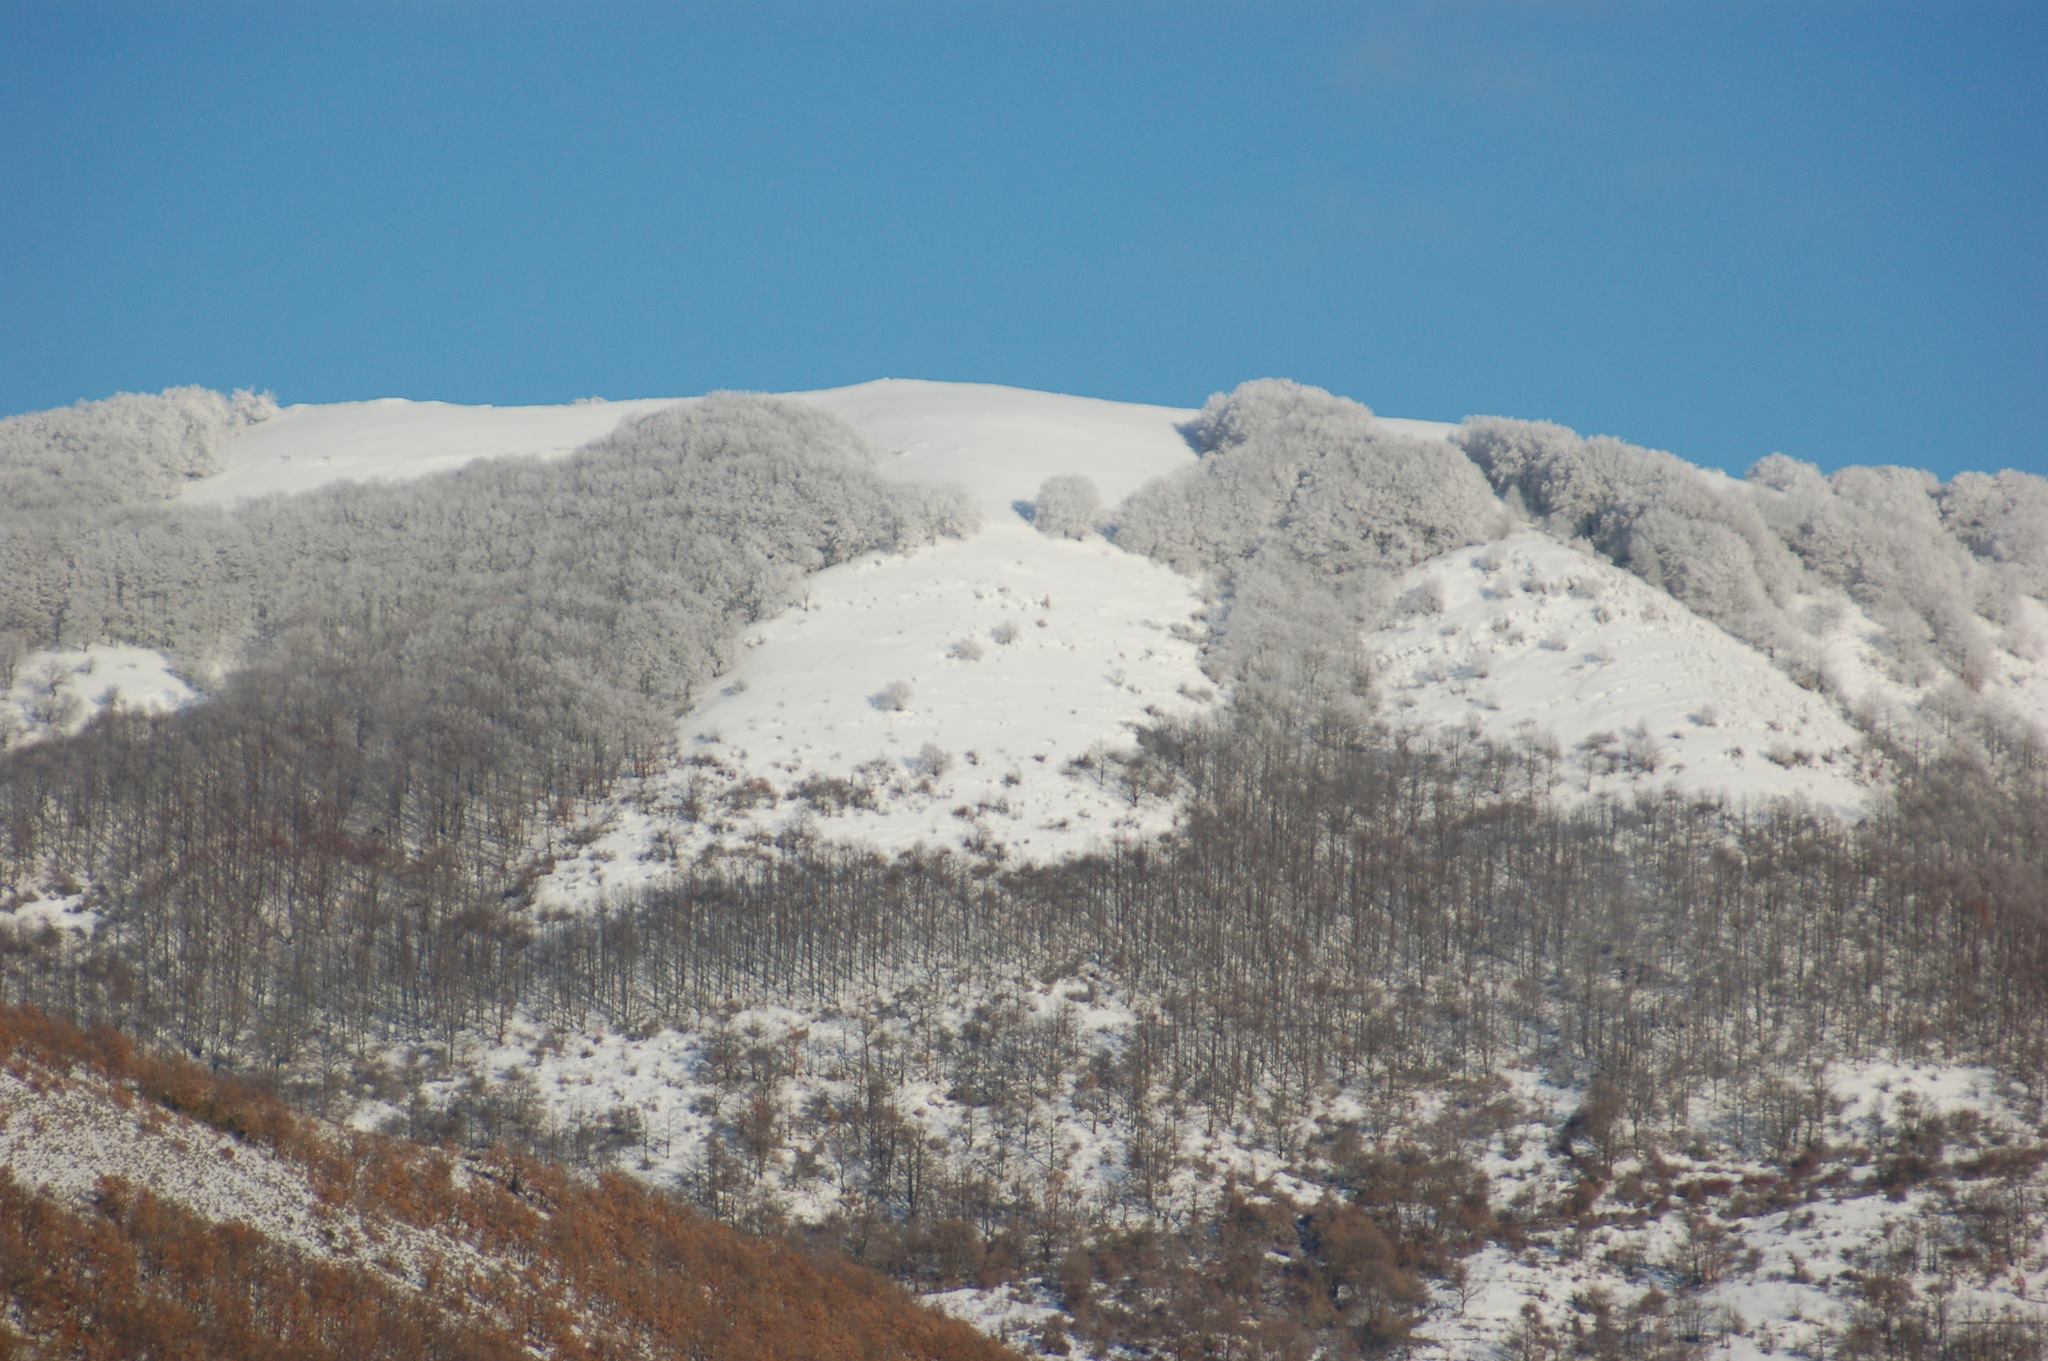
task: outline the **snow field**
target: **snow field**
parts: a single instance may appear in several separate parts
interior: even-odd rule
[[[676,399],[582,402],[561,406],[495,407],[387,398],[361,402],[286,406],[266,420],[242,430],[224,447],[224,471],[183,485],[177,500],[193,505],[225,505],[271,494],[300,494],[337,481],[398,481],[447,472],[483,457],[559,458],[610,432],[625,418],[672,405]]]
[[[1469,726],[1497,740],[1550,735],[1559,747],[1562,789],[1608,793],[1644,785],[1749,797],[1798,797],[1841,814],[1856,816],[1876,774],[1860,762],[1861,736],[1826,696],[1801,688],[1765,656],[1619,568],[1532,530],[1420,563],[1401,582],[1405,614],[1367,639],[1389,717],[1425,727]]]
[[[1195,620],[1203,605],[1191,582],[1101,542],[1051,541],[1012,519],[968,541],[854,563],[817,574],[802,606],[758,628],[722,687],[678,724],[678,761],[628,793],[605,831],[580,857],[558,864],[542,900],[570,907],[597,886],[635,883],[711,846],[732,849],[794,831],[893,850],[924,844],[1046,860],[1111,836],[1164,830],[1172,807],[1153,801],[1134,805],[1110,777],[1106,755],[1130,746],[1132,731],[1155,718],[1197,712],[1215,701],[1200,665]]]
[[[965,487],[990,526],[1012,519],[1018,502],[1031,500],[1046,477],[1078,474],[1094,482],[1105,506],[1113,506],[1148,481],[1193,464],[1197,459],[1179,428],[1197,414],[1194,410],[1140,405],[988,385],[887,379],[846,388],[794,395],[839,415],[857,428],[884,454],[883,471],[905,480]]]

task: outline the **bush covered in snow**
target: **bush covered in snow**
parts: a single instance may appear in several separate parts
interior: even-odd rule
[[[1045,479],[1032,506],[1032,522],[1039,531],[1051,537],[1082,538],[1095,530],[1101,514],[1100,494],[1092,480],[1079,475],[1060,475]]]
[[[2048,596],[2048,478],[2009,470],[1993,475],[1964,472],[1939,491],[1938,498],[1944,526],[1980,559],[2006,568],[2024,591],[2037,596]]]
[[[1407,565],[1487,536],[1496,522],[1494,498],[1466,460],[1443,443],[1395,433],[1379,423],[1367,407],[1311,387],[1281,380],[1259,380],[1209,399],[1190,435],[1203,457],[1193,470],[1142,488],[1125,503],[1118,517],[1118,543],[1187,571],[1225,571],[1270,546],[1328,576]]]
[[[1954,514],[1946,518],[1942,487],[1930,473],[1898,467],[1850,467],[1826,477],[1814,466],[1774,454],[1751,469],[1749,479],[1777,494],[1758,500],[1763,512],[1812,574],[1850,594],[1886,629],[1900,670],[1910,679],[1928,679],[1940,669],[1980,684],[1990,663],[1991,643],[1978,611],[2000,618],[2010,615],[2014,591],[2026,581],[2026,530],[2004,512],[2012,504],[1972,480],[1954,499]],[[1972,540],[1990,550],[1984,560],[1972,559]],[[2014,555],[2009,560],[1994,556],[2001,549]]]

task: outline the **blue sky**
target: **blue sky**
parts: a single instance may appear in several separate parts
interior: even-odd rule
[[[552,4],[441,0],[375,5],[0,3],[0,414],[179,383],[269,388],[287,402],[397,395],[495,403],[824,386],[888,375],[968,379],[1189,406],[1250,376],[1295,376],[1400,415],[1453,419],[1475,412],[1549,418],[1738,469],[1774,449],[1819,462],[2048,470],[2048,6],[2025,4],[1750,3],[1064,4]]]

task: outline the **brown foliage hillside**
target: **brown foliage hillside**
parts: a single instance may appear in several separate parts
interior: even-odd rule
[[[32,1010],[0,1007],[0,1070],[17,1081],[0,1090],[0,1121],[31,1117],[42,1094],[96,1090],[140,1127],[178,1142],[200,1125],[302,1172],[311,1199],[370,1243],[396,1243],[395,1226],[411,1226],[409,1255],[339,1252],[321,1258],[242,1223],[206,1218],[109,1167],[84,1203],[47,1194],[0,1166],[0,1358],[438,1358],[557,1357],[828,1358],[982,1358],[1009,1354],[969,1329],[918,1307],[900,1290],[863,1269],[707,1223],[665,1197],[622,1177],[577,1180],[558,1168],[502,1152],[470,1160],[387,1137],[345,1133],[295,1114],[270,1095],[179,1060],[143,1053],[112,1031],[83,1032]]]

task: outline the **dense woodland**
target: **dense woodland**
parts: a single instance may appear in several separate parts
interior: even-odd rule
[[[647,417],[563,464],[490,464],[408,488],[345,488],[208,515],[127,504],[100,513],[64,552],[32,521],[6,524],[6,621],[35,644],[122,639],[235,662],[205,703],[166,717],[107,712],[74,736],[0,754],[0,903],[79,894],[95,930],[0,938],[4,997],[258,1077],[315,1104],[350,1089],[397,1044],[439,1052],[512,1025],[704,1032],[722,1112],[682,1191],[715,1217],[805,1235],[921,1286],[1047,1280],[1080,1333],[1178,1356],[1357,1354],[1397,1348],[1467,1252],[1572,1220],[1572,1204],[1494,1204],[1473,1155],[1510,1116],[1493,1075],[1536,1068],[1590,1094],[1559,1139],[1595,1185],[1615,1164],[1717,1139],[1795,1175],[1818,1141],[1828,1097],[1812,1078],[1822,1060],[1884,1053],[1990,1065],[2041,1090],[2048,1051],[2048,757],[2039,734],[1986,713],[1966,689],[1996,623],[2048,570],[2040,478],[1959,479],[1945,489],[1886,469],[1820,475],[1781,459],[1724,488],[1670,457],[1527,423],[1471,422],[1456,448],[1386,435],[1361,406],[1272,382],[1213,401],[1194,431],[1203,463],[1115,512],[1116,541],[1212,579],[1218,666],[1239,700],[1219,721],[1154,726],[1126,754],[1079,771],[1133,801],[1180,800],[1176,832],[1047,867],[933,853],[893,858],[794,836],[763,857],[676,865],[661,886],[561,918],[536,912],[531,891],[591,801],[663,758],[662,723],[719,671],[741,626],[788,604],[806,571],[965,527],[958,500],[883,484],[846,426],[783,401],[727,397]],[[1899,661],[1966,682],[1915,726],[1868,731],[1896,778],[1864,820],[1666,795],[1559,802],[1557,750],[1383,727],[1349,636],[1386,601],[1395,569],[1498,530],[1496,492],[1796,663],[1799,601],[1829,583],[1898,624]],[[605,1163],[652,1136],[625,1111],[609,1129],[562,1125],[523,1091],[476,1081],[457,1101],[413,1107],[415,1133]],[[721,1026],[751,1002],[830,1009],[855,996],[887,999],[859,1050],[828,1055],[841,1097],[788,1108],[789,1051]],[[1138,1023],[1108,1047],[1002,1000],[1018,978],[1080,979],[1129,1001]],[[1208,1183],[1187,1162],[1192,1131],[1249,1130],[1320,1192]],[[1125,1150],[1119,1175],[1086,1190],[1045,1126],[1044,1094],[1068,1100]],[[934,1082],[981,1114],[986,1137],[965,1152],[934,1144],[906,1114],[904,1092]],[[1605,1355],[1685,1355],[1702,1340],[1676,1311],[1605,1319]],[[1099,521],[1090,488],[1048,487],[1040,528],[1066,535]],[[1359,1095],[1367,1114],[1343,1131],[1305,1130],[1293,1116],[1336,1090]],[[1865,1311],[1896,1357],[1919,1357],[1910,1298]],[[1458,1091],[1457,1120],[1416,1127],[1418,1100]],[[793,1225],[790,1195],[825,1187],[826,1220]],[[2042,1354],[2002,1332],[1988,1359]],[[941,998],[990,999],[962,1021]]]
[[[58,517],[66,526],[81,526],[115,508],[159,502],[174,495],[184,482],[221,471],[224,446],[239,429],[265,421],[278,409],[270,395],[239,391],[229,395],[187,386],[156,395],[126,394],[65,408],[0,419],[0,501],[10,519]]]

